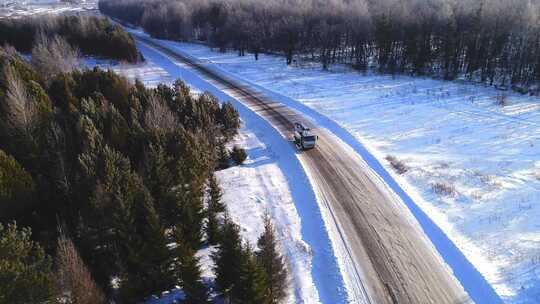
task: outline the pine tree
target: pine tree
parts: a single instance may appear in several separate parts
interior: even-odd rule
[[[20,229],[14,224],[9,224],[7,227],[0,224],[0,303],[20,304],[33,303],[46,303],[54,301],[56,293],[55,278],[52,266],[52,260],[44,251],[40,245],[31,240],[31,233],[30,229]]]
[[[223,212],[225,211],[225,207],[221,200],[222,198],[222,191],[220,186],[214,174],[211,174],[211,175],[208,182],[208,194],[210,199],[209,202],[209,208],[213,209],[216,213]]]
[[[181,230],[187,243],[193,248],[197,248],[202,242],[202,238],[204,214],[204,208],[202,198],[195,194],[197,190],[193,188],[191,183],[176,187],[169,195],[169,199],[173,202],[168,203],[171,207],[170,211],[172,218],[172,223],[176,223],[175,227]]]
[[[270,303],[269,291],[266,273],[264,268],[258,262],[249,245],[246,245],[242,253],[242,263],[240,271],[239,284],[236,285],[232,292],[234,297],[239,303],[248,304],[261,304]]]
[[[218,242],[220,238],[220,230],[217,214],[214,209],[209,206],[206,213],[207,213],[207,220],[205,230],[208,244],[212,245],[216,245]]]
[[[221,108],[220,115],[220,121],[222,124],[222,130],[227,140],[231,139],[235,135],[236,135],[240,126],[240,120],[238,111],[234,107],[230,102],[224,102]]]
[[[199,264],[199,259],[196,257],[195,252],[185,241],[183,234],[180,230],[175,230],[175,241],[177,245],[175,250],[177,258],[175,267],[177,275],[186,297],[184,303],[189,304],[205,304],[210,303],[208,291],[201,279],[201,272]]]
[[[217,168],[220,169],[225,169],[229,167],[230,165],[230,156],[228,151],[227,150],[223,141],[218,142],[217,151]]]
[[[126,241],[127,258],[124,265],[126,271],[122,287],[126,299],[132,302],[139,299],[161,291],[166,290],[174,286],[174,274],[171,268],[173,257],[167,246],[167,242],[164,230],[160,223],[158,215],[146,190],[135,204],[133,213],[135,219],[132,234]]]
[[[239,227],[235,224],[226,216],[224,222],[219,245],[217,250],[212,257],[215,263],[216,283],[221,294],[226,298],[232,299],[233,295],[232,292],[233,288],[238,288],[239,280],[243,263],[244,254],[239,231]]]
[[[31,207],[32,201],[32,196],[35,187],[34,182],[30,174],[11,156],[0,150],[0,219],[5,219],[12,218],[19,215],[20,212]]]
[[[288,275],[283,258],[278,251],[278,246],[273,225],[268,214],[266,214],[264,220],[265,231],[260,237],[258,241],[258,246],[259,250],[256,252],[257,260],[262,266],[266,274],[269,291],[269,295],[270,303],[274,304],[277,303],[285,297],[286,293],[287,277]]]
[[[225,211],[225,207],[221,200],[222,196],[222,192],[218,182],[214,174],[212,173],[209,178],[208,183],[207,193],[209,198],[208,204],[206,212],[207,216],[206,232],[207,240],[210,245],[215,245],[218,241],[220,232],[219,230],[218,213]]]

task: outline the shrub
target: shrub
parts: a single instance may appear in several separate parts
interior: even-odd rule
[[[457,193],[454,186],[450,184],[441,182],[437,182],[433,184],[432,185],[432,190],[436,193],[440,195],[448,196],[452,197],[456,195]]]
[[[400,175],[405,173],[410,169],[403,161],[398,159],[395,156],[389,155],[386,158],[386,159],[390,164],[395,171]]]
[[[499,93],[501,94],[496,94],[498,95],[494,97],[495,101],[495,104],[502,107],[506,106],[508,103],[507,99],[507,95],[503,93]]]
[[[231,157],[234,162],[238,165],[240,165],[244,163],[244,162],[247,158],[247,154],[245,150],[244,149],[237,146],[234,146],[232,151],[231,153]]]

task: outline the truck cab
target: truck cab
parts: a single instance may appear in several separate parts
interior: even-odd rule
[[[312,133],[309,128],[306,127],[300,123],[296,122],[295,124],[294,122],[294,140],[296,145],[303,150],[306,150],[314,148],[317,138],[317,136],[313,134]]]

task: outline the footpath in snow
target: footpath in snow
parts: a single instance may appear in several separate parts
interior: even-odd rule
[[[308,107],[296,107],[299,111],[313,110],[339,124],[381,162],[414,201],[461,250],[507,303],[540,303],[540,180],[540,99],[475,85],[401,76],[363,75],[339,65],[330,71],[324,72],[317,63],[288,68],[281,57],[264,55],[256,62],[252,56],[239,57],[234,53],[216,53],[201,44],[168,43],[197,59],[270,91],[274,97],[283,97]]]
[[[268,211],[274,221],[283,252],[291,271],[291,291],[286,303],[347,303],[347,293],[313,190],[296,156],[294,147],[263,119],[232,98],[214,87],[191,71],[176,63],[150,48],[139,44],[139,48],[148,62],[137,65],[115,65],[112,69],[133,80],[138,78],[151,87],[161,83],[169,84],[179,77],[198,91],[208,91],[223,101],[232,101],[239,111],[243,122],[240,134],[236,139],[236,143],[247,149],[248,159],[244,165],[220,171],[216,174],[224,191],[223,198],[234,221],[240,225],[242,236],[254,246],[263,228],[262,222],[264,213]],[[200,252],[205,277],[211,278],[212,261],[209,257],[212,247]],[[97,65],[106,67],[111,63],[87,61],[88,66]]]

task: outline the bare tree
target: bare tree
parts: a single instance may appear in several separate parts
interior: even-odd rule
[[[5,123],[8,130],[12,132],[22,131],[22,132],[31,137],[35,124],[38,111],[36,105],[32,100],[27,88],[22,80],[12,68],[9,66],[5,69],[4,74],[5,84],[7,88],[7,92],[4,105],[5,109]]]
[[[153,94],[149,96],[148,104],[148,109],[145,115],[145,123],[147,127],[151,130],[159,130],[172,131],[179,126],[178,120],[174,113],[170,109],[164,101],[159,98],[159,96]]]
[[[38,41],[32,51],[32,64],[41,75],[48,75],[53,76],[62,73],[69,72],[80,67],[80,54],[78,50],[74,48],[64,39],[58,36],[50,38],[42,31],[37,38]]]
[[[94,281],[88,269],[79,255],[75,246],[71,240],[61,233],[58,243],[57,252],[57,259],[59,275],[59,283],[64,295],[64,303],[73,304],[96,304],[107,303],[104,294]]]

